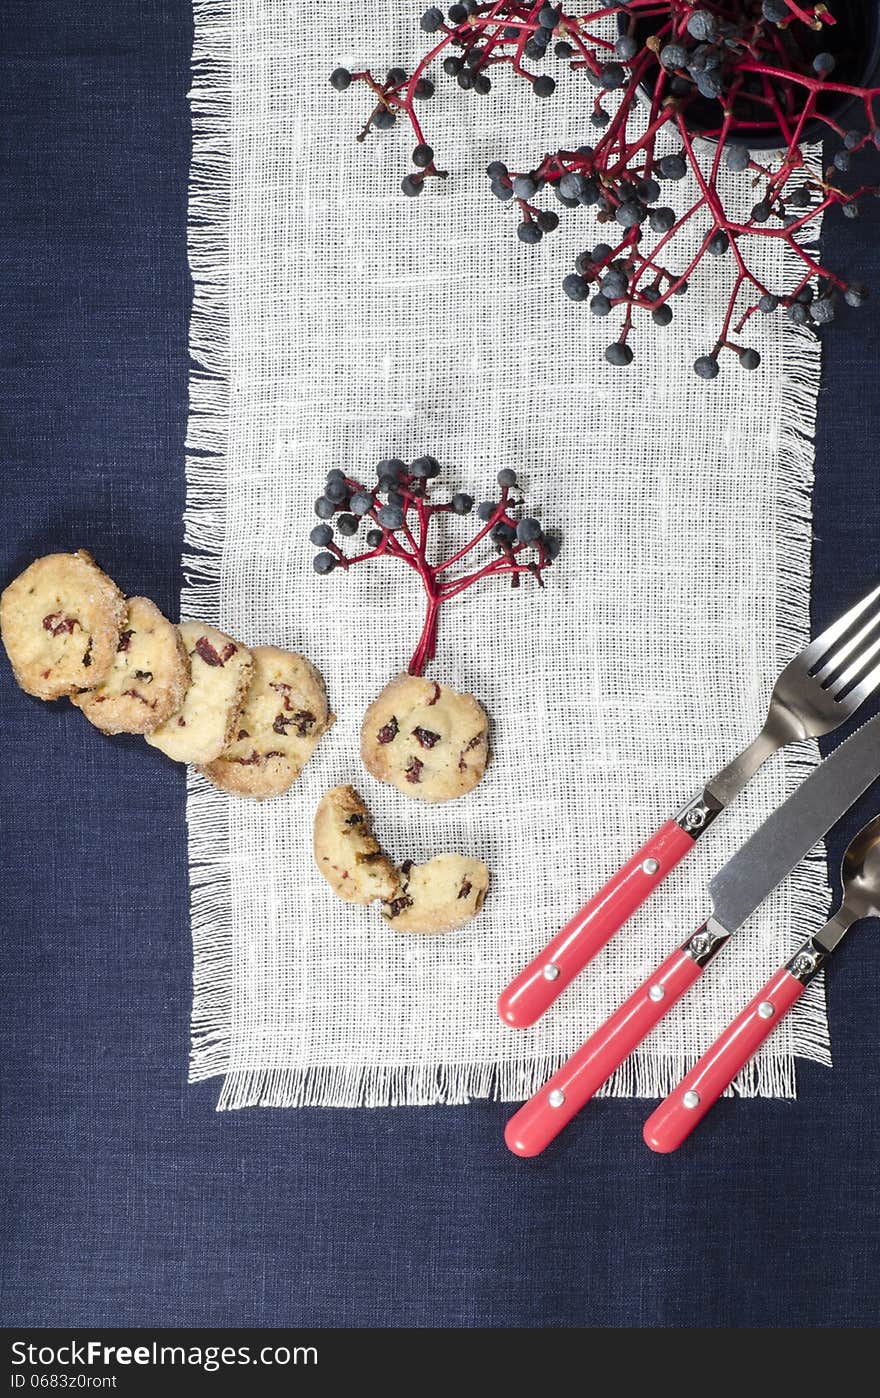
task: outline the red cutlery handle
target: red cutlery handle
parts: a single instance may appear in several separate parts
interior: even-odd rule
[[[688,949],[693,938],[668,957],[654,973],[608,1018],[535,1095],[524,1104],[509,1121],[505,1133],[506,1144],[517,1156],[532,1157],[543,1151],[639,1044],[702,973],[703,966]],[[702,928],[695,936],[708,935]]]
[[[498,1014],[509,1026],[524,1028],[534,1024],[578,974],[632,915],[651,893],[694,846],[695,839],[673,820],[669,820],[565,926],[502,992],[498,1001]]]
[[[804,984],[783,966],[715,1041],[678,1085],[648,1118],[643,1131],[645,1142],[656,1153],[669,1153],[678,1148],[775,1028],[803,992]]]

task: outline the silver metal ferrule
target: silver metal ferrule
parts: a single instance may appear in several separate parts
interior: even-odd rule
[[[812,937],[809,937],[786,964],[786,968],[793,977],[805,985],[812,980],[828,958],[829,953],[820,947]]]
[[[701,969],[707,965],[729,938],[730,934],[710,919],[705,926],[697,931],[684,943],[682,948],[696,963]]]
[[[699,838],[725,807],[705,788],[690,800],[674,817],[676,823],[694,839]]]

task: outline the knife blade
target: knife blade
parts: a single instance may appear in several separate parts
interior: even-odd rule
[[[713,909],[711,920],[727,936],[736,931],[866,790],[880,773],[880,716],[874,717],[838,746],[756,830],[708,883]]]
[[[505,1133],[506,1144],[517,1156],[539,1155],[696,981],[730,937],[880,775],[880,714],[839,745],[761,825],[708,884],[713,910],[706,922],[674,951],[509,1121]]]

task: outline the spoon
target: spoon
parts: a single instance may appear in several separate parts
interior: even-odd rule
[[[657,1153],[670,1153],[679,1147],[794,1004],[854,923],[866,918],[880,916],[880,818],[878,814],[852,839],[842,861],[841,878],[843,895],[839,907],[822,929],[807,939],[785,966],[781,967],[743,1011],[730,1024],[647,1120],[643,1133],[646,1144]]]

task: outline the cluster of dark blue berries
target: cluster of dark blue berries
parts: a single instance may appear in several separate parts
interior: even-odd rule
[[[406,118],[415,137],[412,171],[401,181],[405,195],[419,195],[430,177],[444,177],[421,125],[418,105],[435,93],[426,69],[435,64],[464,91],[487,95],[497,66],[505,64],[541,98],[553,95],[556,79],[526,66],[553,57],[584,78],[594,91],[585,111],[593,142],[545,155],[532,170],[515,171],[496,159],[486,169],[495,198],[518,211],[517,237],[534,246],[560,225],[560,211],[589,208],[605,234],[563,279],[563,293],[601,318],[620,311],[620,332],[604,351],[610,364],[631,364],[635,312],[661,328],[673,320],[673,299],[687,291],[694,269],[706,256],[727,267],[731,299],[715,342],[693,365],[700,378],[714,378],[722,351],[730,351],[747,371],[758,367],[760,356],[739,338],[752,315],[781,307],[797,322],[818,328],[830,322],[840,301],[860,306],[866,289],[830,271],[807,250],[818,219],[831,206],[857,218],[860,198],[876,193],[873,184],[845,190],[840,183],[858,152],[880,146],[875,106],[880,90],[847,86],[835,70],[833,5],[807,0],[615,0],[576,8],[533,0],[468,1],[447,7],[429,6],[420,23],[432,46],[410,73],[393,67],[381,82],[369,71],[334,70],[330,82],[341,91],[357,81],[371,89],[375,104],[359,139]],[[766,286],[748,262],[748,239],[784,239],[803,274],[785,293]],[[842,144],[821,179],[811,176],[800,148],[805,131],[826,130]],[[757,187],[753,207],[745,219],[728,213],[718,179],[724,165]],[[696,192],[687,212],[677,217],[664,191],[690,176]],[[698,235],[678,268],[671,261],[684,245],[674,240],[687,225]],[[829,111],[830,98],[838,105],[850,95],[850,121],[844,129]],[[753,146],[777,135],[783,153],[764,159]],[[554,194],[558,208],[540,207],[536,201],[545,190]],[[608,35],[607,20],[616,12],[617,35]],[[712,145],[694,148],[697,136],[707,137]]]
[[[517,588],[523,575],[531,576],[543,587],[543,572],[559,555],[559,539],[546,533],[539,519],[525,513],[522,495],[515,471],[506,468],[497,473],[498,498],[477,503],[471,495],[459,490],[442,502],[431,498],[432,485],[441,471],[435,458],[426,454],[407,464],[400,459],[385,459],[378,463],[375,483],[367,486],[338,468],[329,471],[323,492],[314,503],[319,522],[311,529],[310,540],[318,550],[313,559],[314,571],[323,576],[381,556],[401,561],[418,574],[428,600],[428,616],[409,671],[420,675],[426,661],[433,657],[439,606],[479,580],[494,576],[505,576]],[[449,551],[436,558],[432,547],[434,528],[441,517],[476,515],[477,525],[470,540],[448,545]],[[485,542],[489,547],[489,557],[481,563],[471,560],[472,551]],[[345,554],[340,541],[360,537],[361,551]]]

